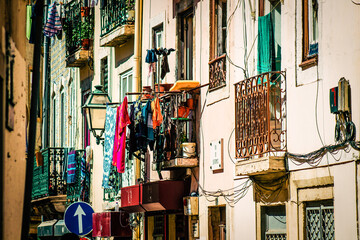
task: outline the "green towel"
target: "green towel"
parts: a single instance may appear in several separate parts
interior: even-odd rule
[[[274,39],[274,35],[272,23],[271,13],[261,17],[258,17],[258,55],[257,68],[258,74],[273,71],[275,66],[275,56]]]
[[[31,19],[32,13],[32,7],[31,5],[27,5],[26,10],[27,10],[26,23],[26,36],[29,41],[31,33],[32,17]]]

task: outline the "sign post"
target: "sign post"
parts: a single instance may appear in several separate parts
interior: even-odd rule
[[[65,224],[69,231],[80,236],[82,236],[86,235],[92,231],[92,215],[94,211],[91,206],[87,203],[83,202],[76,202],[72,204],[66,209],[64,216],[64,220]]]

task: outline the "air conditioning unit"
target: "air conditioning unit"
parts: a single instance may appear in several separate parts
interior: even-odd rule
[[[184,208],[184,215],[198,215],[198,197],[194,197],[188,196],[183,198]]]

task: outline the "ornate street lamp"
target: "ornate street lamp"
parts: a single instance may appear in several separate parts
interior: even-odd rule
[[[103,138],[101,138],[104,132],[105,128],[106,107],[106,103],[110,103],[110,99],[107,93],[103,91],[102,87],[103,86],[99,85],[94,87],[97,88],[92,92],[85,103],[83,107],[85,110],[87,122],[89,129],[93,134],[96,139],[96,142],[98,145]]]

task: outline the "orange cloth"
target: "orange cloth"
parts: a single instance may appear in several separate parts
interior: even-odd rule
[[[156,129],[156,127],[160,126],[163,120],[163,117],[161,113],[160,102],[159,98],[155,98],[155,99],[151,104],[152,111],[153,113],[152,117],[153,123],[153,129]]]

